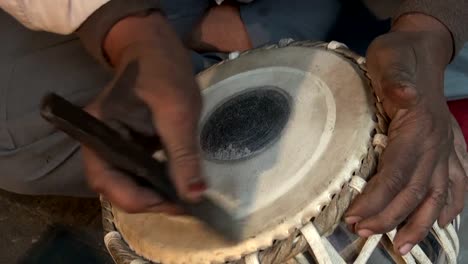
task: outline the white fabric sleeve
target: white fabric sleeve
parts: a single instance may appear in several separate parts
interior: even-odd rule
[[[93,13],[102,6],[111,0],[0,0],[0,8],[14,17],[26,27],[33,30],[44,31],[60,34],[69,34],[73,32]]]

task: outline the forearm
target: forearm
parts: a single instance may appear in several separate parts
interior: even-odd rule
[[[452,59],[468,40],[468,1],[464,0],[446,0],[442,1],[436,0],[404,0],[394,15],[394,23],[398,23],[399,19],[410,14],[424,14],[432,17],[437,20],[447,28],[451,34],[453,46]]]
[[[110,65],[114,68],[117,73],[128,68],[136,65],[138,75],[145,76],[149,76],[158,82],[157,86],[138,85],[134,86],[141,99],[151,105],[150,102],[154,96],[159,97],[164,97],[164,94],[160,94],[155,90],[163,90],[164,86],[178,86],[172,84],[174,76],[183,76],[189,79],[193,79],[193,75],[190,57],[188,51],[184,46],[182,42],[165,17],[160,12],[154,12],[145,16],[132,16],[124,18],[114,25],[105,38],[103,44],[103,49]]]
[[[425,32],[433,36],[432,41],[421,42],[425,46],[418,49],[425,49],[429,53],[433,54],[435,59],[435,63],[444,67],[450,62],[454,53],[454,41],[448,28],[438,20],[431,16],[420,13],[411,13],[400,16],[393,24],[391,31],[422,33]]]
[[[184,49],[181,42],[163,15],[159,12],[155,12],[146,16],[131,16],[123,19],[114,25],[105,38],[103,42],[103,46],[105,54],[108,58],[111,65],[119,65],[123,53],[126,49],[136,45],[149,49],[148,51],[161,53],[161,57],[169,56],[173,56]]]
[[[108,55],[104,49],[105,42],[108,35],[114,27],[131,17],[146,17],[151,14],[160,12],[159,5],[159,0],[134,0],[130,1],[126,0],[112,0],[94,12],[80,27],[77,31],[77,33],[88,52],[102,64],[110,67],[111,65]],[[133,31],[140,32],[141,28],[134,28]]]

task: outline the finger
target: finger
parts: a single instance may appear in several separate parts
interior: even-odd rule
[[[448,165],[448,157],[439,162],[432,177],[431,188],[428,194],[420,205],[411,215],[406,223],[397,233],[394,242],[395,250],[399,252],[403,255],[406,255],[414,246],[425,238],[431,229],[433,225],[439,216],[446,202],[447,196],[448,180],[447,182],[449,172]]]
[[[450,156],[449,165],[449,180],[448,197],[447,202],[444,207],[439,218],[438,217],[438,222],[441,227],[445,227],[447,225],[457,216],[463,211],[464,207],[464,199],[466,184],[466,176],[463,168],[454,150],[453,150]]]
[[[371,179],[361,195],[357,196],[347,211],[345,216],[345,221],[349,224],[354,224],[362,220],[375,215],[382,211],[407,184],[414,173],[414,164],[417,164],[422,157],[413,151],[419,147],[411,139],[408,135],[398,135],[392,141],[392,138],[382,156],[378,173]]]
[[[180,209],[163,201],[155,192],[147,188],[139,186],[129,177],[123,173],[111,167],[101,160],[90,150],[85,147],[82,148],[85,167],[85,172],[88,178],[88,182],[92,189],[101,194],[118,207],[129,213],[154,212],[180,213]]]
[[[165,150],[169,161],[170,175],[175,185],[180,196],[189,201],[197,201],[206,188],[206,185],[201,175],[201,170],[198,135],[198,124],[201,106],[200,101],[199,94],[191,94],[188,91],[187,94],[174,94],[167,97],[171,104],[161,109],[162,105],[155,103],[154,120],[158,132],[165,147]]]
[[[382,196],[389,197],[386,193],[398,193],[392,200],[390,203],[381,207],[377,214],[359,222],[357,226],[358,234],[365,236],[369,234],[384,233],[391,231],[404,221],[421,203],[424,199],[428,191],[431,177],[434,170],[434,163],[436,163],[436,157],[433,150],[427,152],[421,159],[412,175],[407,175],[405,176],[411,179],[407,185],[400,189],[396,190],[394,186],[393,180],[386,178],[387,183],[380,186],[376,186],[377,190]]]

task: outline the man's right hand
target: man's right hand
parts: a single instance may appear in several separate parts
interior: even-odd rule
[[[144,135],[153,145],[160,141],[168,159],[170,177],[175,185],[180,197],[188,201],[196,201],[206,187],[201,176],[197,130],[201,107],[200,91],[195,80],[188,53],[163,16],[157,13],[143,17],[128,17],[117,23],[108,34],[104,44],[104,48],[109,59],[115,70],[115,78],[85,110],[105,122],[132,130]],[[151,190],[138,185],[122,172],[107,164],[89,149],[83,146],[84,163],[88,181],[91,187],[115,205],[130,213],[149,212],[178,212],[177,208],[164,202]],[[155,178],[163,175],[154,175]]]

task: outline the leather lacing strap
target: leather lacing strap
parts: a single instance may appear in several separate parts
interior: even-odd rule
[[[259,258],[258,257],[258,253],[256,252],[254,253],[249,255],[245,257],[245,264],[260,264]]]
[[[312,222],[310,222],[301,228],[301,232],[304,237],[310,246],[311,245],[315,245],[312,247],[310,247],[315,257],[319,264],[333,264],[332,258],[329,253],[325,245],[326,244],[322,242],[322,238],[320,235]]]
[[[457,263],[457,258],[458,254],[457,249],[458,247],[453,240],[447,230],[447,228],[443,229],[440,228],[437,222],[433,225],[433,227],[432,231],[447,256],[447,259],[448,263]],[[458,237],[457,240],[458,242]]]

